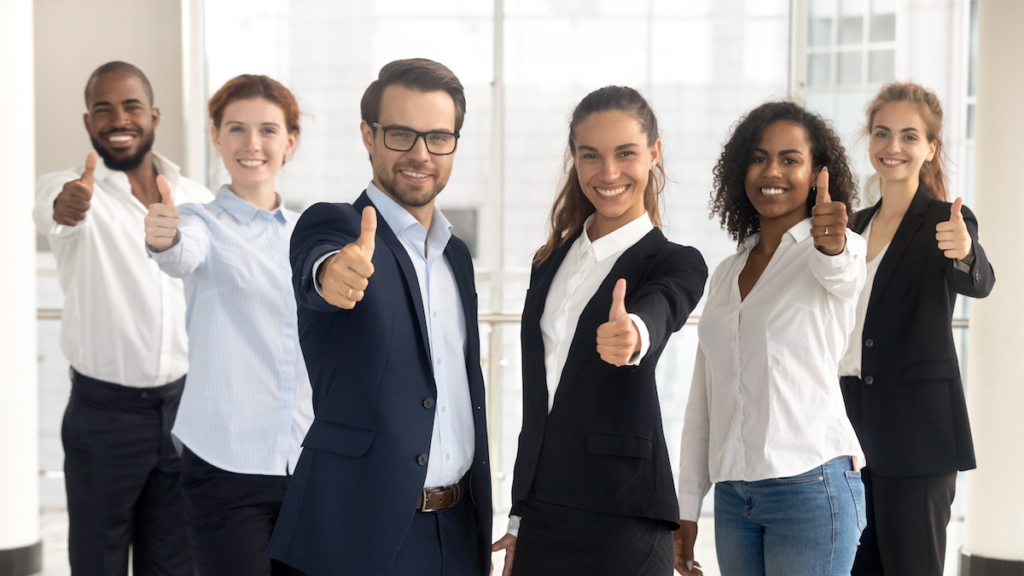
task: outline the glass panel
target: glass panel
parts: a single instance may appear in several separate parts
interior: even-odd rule
[[[971,139],[975,138],[976,118],[975,116],[976,112],[976,104],[969,104],[967,111],[967,138]]]
[[[840,18],[839,25],[839,44],[858,44],[863,42],[863,16],[857,16],[847,17],[845,16]]]
[[[978,42],[978,0],[971,0],[970,28],[969,65],[968,91],[968,95],[972,96],[976,96],[977,80]]]
[[[895,58],[895,50],[882,50],[880,51],[871,51],[869,54],[869,82],[874,83],[890,82],[894,80]]]
[[[807,80],[808,86],[826,86],[830,84],[831,72],[831,53],[825,53],[823,54],[810,54],[808,57]]]
[[[881,14],[879,15],[873,15],[871,19],[870,38],[870,42],[886,42],[895,40],[896,18],[895,14]]]
[[[808,46],[826,46],[831,44],[832,34],[832,18],[820,18],[812,17],[809,22],[808,35]]]
[[[808,90],[806,97],[805,105],[807,109],[827,118],[832,117],[832,96],[831,92],[825,91],[812,91]]]
[[[842,52],[838,54],[838,84],[859,84],[862,80],[862,52],[856,51],[854,52]]]

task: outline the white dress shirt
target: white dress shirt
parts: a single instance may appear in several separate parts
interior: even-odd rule
[[[860,376],[863,347],[863,332],[867,309],[874,280],[879,266],[887,251],[890,244],[887,244],[871,261],[867,262],[866,267],[867,272],[865,285],[859,296],[856,308],[855,323],[846,351],[839,364],[839,376]],[[870,238],[871,222],[860,235],[866,240]]]
[[[401,242],[413,264],[426,318],[429,350],[437,395],[432,435],[424,487],[437,487],[455,484],[469,471],[475,451],[475,427],[466,366],[466,329],[465,315],[454,273],[443,252],[452,235],[452,225],[435,206],[428,232],[408,211],[382,192],[371,182],[365,190],[377,211]],[[336,251],[324,255],[313,266],[314,279],[318,277],[319,266]],[[316,290],[322,295],[320,283],[315,282]],[[374,281],[372,276],[369,280],[371,287]]]
[[[170,277],[183,278],[188,306],[186,320],[190,341],[189,358],[191,367],[172,433],[199,457],[222,470],[242,474],[283,475],[293,470],[300,452],[300,445],[313,419],[312,393],[298,338],[297,317],[289,258],[289,242],[298,214],[280,207],[270,212],[252,205],[223,185],[214,201],[204,205],[186,204],[179,206],[179,243],[163,252],[149,254]]]
[[[65,297],[61,326],[61,344],[64,355],[75,370],[89,377],[130,387],[153,387],[169,383],[183,376],[188,369],[185,309],[182,282],[164,275],[148,257],[144,245],[144,219],[148,210],[132,193],[129,181],[125,172],[110,170],[100,161],[95,168],[93,194],[85,219],[74,226],[56,226],[53,220],[53,205],[66,182],[79,179],[84,171],[84,166],[44,175],[39,179],[33,217],[38,228],[46,233],[58,265],[58,276]],[[211,201],[213,197],[206,188],[180,175],[179,168],[161,155],[153,154],[155,170],[168,179],[176,203]]]
[[[637,219],[592,242],[587,232],[594,218],[592,214],[583,225],[584,230],[570,248],[555,274],[547,295],[540,325],[544,347],[548,408],[550,412],[572,342],[575,337],[580,316],[621,255],[650,232],[654,226],[645,212]],[[642,319],[634,314],[629,314],[637,328],[641,343],[641,350],[628,365],[638,365],[649,349],[650,342],[649,331]],[[520,516],[510,515],[507,533],[517,536],[521,520]],[[596,347],[596,333],[578,335],[592,340]]]
[[[738,278],[761,234],[745,239],[736,253],[722,262],[712,276],[708,298],[698,328],[699,342],[682,435],[679,484],[680,519],[698,521],[702,501],[714,481],[753,481],[798,475],[841,455],[862,456],[858,440],[848,419],[838,381],[837,366],[854,324],[856,300],[864,284],[866,243],[862,237],[847,229],[845,251],[837,256],[825,256],[813,246],[810,219],[805,219],[788,230],[764,271],[744,300],[740,298]]]

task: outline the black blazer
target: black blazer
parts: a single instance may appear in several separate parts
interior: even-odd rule
[[[384,219],[378,218],[372,277],[363,299],[351,310],[338,309],[320,297],[313,284],[312,267],[317,259],[352,242],[360,235],[361,210],[372,203],[364,192],[353,205],[320,203],[307,209],[296,225],[290,243],[300,342],[312,384],[315,419],[307,433],[267,554],[311,575],[379,575],[396,554],[414,517],[417,500],[422,492],[433,427],[436,392],[430,360],[423,304],[415,270],[406,250]],[[482,373],[480,367],[476,296],[472,260],[465,243],[453,236],[444,251],[458,286],[466,322],[466,367],[475,422],[475,455],[470,472],[469,497],[477,518],[477,532],[473,544],[479,574],[487,574],[490,565],[491,493]]]
[[[966,206],[961,210],[973,244],[974,259],[968,271],[959,271],[937,246],[935,225],[950,220],[950,203],[931,199],[923,188],[917,190],[878,268],[871,291],[863,330],[861,380],[844,379],[842,388],[850,420],[860,440],[869,468],[882,476],[907,476],[948,473],[977,467],[959,367],[950,324],[957,293],[978,298],[988,296],[995,282],[994,272],[978,239],[977,219]],[[854,230],[861,234],[882,202],[857,213]]]
[[[551,282],[579,232],[543,263],[534,266],[524,308],[521,334],[523,369],[523,421],[513,483],[512,514],[520,515],[521,501],[529,494],[544,502],[598,512],[663,520],[678,527],[678,507],[674,482],[663,431],[654,370],[671,334],[681,328],[702,296],[708,270],[698,250],[668,242],[660,230],[654,229],[622,254],[581,314],[549,415],[541,320]],[[619,277],[627,280],[626,309],[643,320],[650,331],[650,348],[639,366],[616,367],[603,361],[596,350],[596,329],[607,320],[614,286]]]

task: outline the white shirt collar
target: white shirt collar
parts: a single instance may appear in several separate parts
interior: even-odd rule
[[[591,249],[597,262],[599,262],[632,246],[654,228],[647,211],[640,216],[610,233],[592,242],[589,238],[587,231],[592,223],[595,216],[593,214],[585,221],[581,235],[575,246],[575,257],[579,260]]]
[[[788,230],[784,236],[788,235],[793,238],[794,244],[798,244],[809,237],[812,225],[809,217],[795,224]],[[762,233],[758,232],[744,239],[738,248],[738,251],[748,251],[752,249],[756,246],[760,239]]]

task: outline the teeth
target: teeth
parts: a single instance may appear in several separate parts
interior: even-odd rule
[[[131,135],[113,135],[108,137],[108,140],[112,142],[123,142],[131,140],[134,137]]]
[[[762,188],[761,193],[766,196],[774,196],[782,194],[786,191],[780,188]]]
[[[402,173],[408,176],[415,178],[424,178],[428,176],[427,174],[420,173],[409,171],[402,171]]]
[[[596,188],[596,191],[601,195],[605,197],[613,197],[625,191],[626,186],[624,185],[617,188],[611,189],[604,189]]]
[[[882,160],[883,164],[890,166],[895,166],[903,163],[903,161],[897,160],[888,159],[884,159]]]
[[[252,167],[260,166],[266,163],[262,160],[239,160],[239,164],[240,162],[243,166]]]

